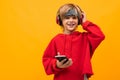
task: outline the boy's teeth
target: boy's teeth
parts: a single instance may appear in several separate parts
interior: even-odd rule
[[[69,26],[73,26],[75,24],[68,24]]]

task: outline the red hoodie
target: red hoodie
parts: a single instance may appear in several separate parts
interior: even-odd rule
[[[56,75],[54,76],[54,80],[84,80],[84,74],[86,74],[88,78],[93,74],[92,70],[91,61],[92,56],[95,50],[100,43],[105,37],[104,35],[98,26],[92,23],[92,22],[87,21],[82,24],[84,30],[88,31],[82,33],[77,31],[73,32],[72,33],[68,35],[69,34],[59,34],[54,37],[49,44],[44,53],[43,58],[43,63],[45,70],[48,75],[52,74]],[[63,69],[59,68],[56,67],[56,61],[55,57],[57,54],[57,52],[61,52],[60,53],[65,55],[69,58],[71,58],[73,62],[72,66]]]

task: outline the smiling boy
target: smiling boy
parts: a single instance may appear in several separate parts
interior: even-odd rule
[[[101,30],[100,29],[97,25],[87,20],[86,17],[85,13],[79,8],[79,6],[72,4],[66,4],[62,6],[61,6],[58,11],[57,14],[56,21],[63,29],[63,33],[60,33],[55,36],[50,42],[45,51],[43,57],[43,63],[45,70],[48,75],[50,74],[54,74],[54,80],[88,80],[93,73],[91,63],[91,59],[93,54],[95,50],[105,37]],[[68,60],[64,59],[61,61],[57,60],[55,57],[59,52],[59,55],[63,55],[67,56]],[[76,31],[78,25],[82,25],[83,29],[87,31],[86,32],[82,32]]]

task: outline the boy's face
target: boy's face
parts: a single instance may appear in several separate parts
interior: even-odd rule
[[[68,33],[72,32],[77,28],[78,24],[78,17],[76,16],[66,16],[66,18],[65,16],[63,20],[62,18],[63,29],[64,27],[64,32],[68,32]]]

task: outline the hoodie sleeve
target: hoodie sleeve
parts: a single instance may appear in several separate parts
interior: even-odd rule
[[[97,47],[101,42],[103,40],[104,40],[105,37],[100,28],[95,24],[89,21],[87,21],[82,24],[83,28],[83,29],[87,31],[87,35],[90,45],[90,53],[92,54],[90,54],[92,57],[93,53]]]
[[[61,71],[61,69],[56,67],[56,59],[53,57],[55,56],[57,52],[54,40],[51,40],[51,41],[44,52],[44,54],[42,58],[43,65],[46,73],[48,75],[52,74],[56,74],[57,72]]]

